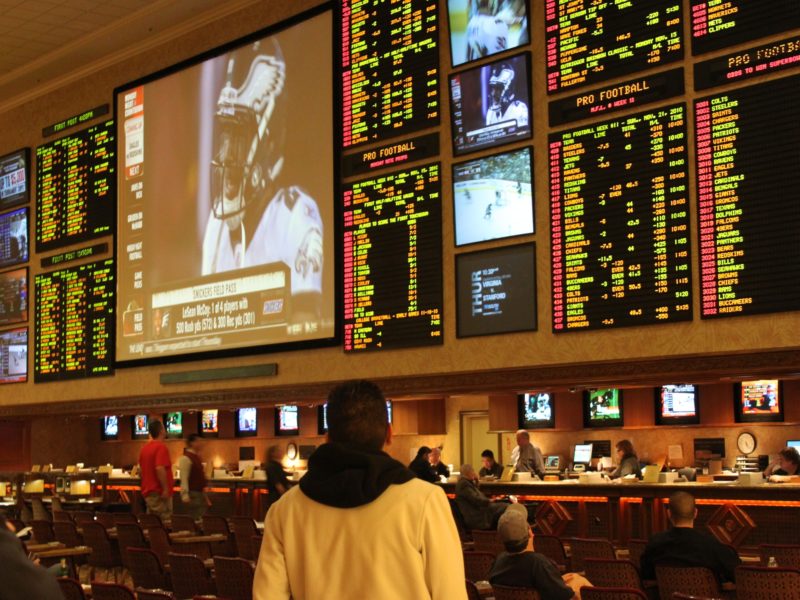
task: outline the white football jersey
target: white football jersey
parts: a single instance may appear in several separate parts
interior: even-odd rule
[[[525,103],[517,100],[510,102],[504,113],[501,107],[491,108],[486,112],[486,126],[507,121],[516,121],[518,127],[523,127],[528,125],[528,110]]]
[[[482,14],[477,14],[470,19],[467,28],[467,62],[505,50],[508,46],[508,40],[509,30],[507,24],[501,19],[494,16]]]

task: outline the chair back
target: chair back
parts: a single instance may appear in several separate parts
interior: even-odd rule
[[[134,593],[131,589],[124,585],[113,583],[106,583],[92,580],[91,584],[92,596],[92,600],[136,600]]]
[[[128,552],[129,548],[147,548],[148,546],[144,533],[138,524],[120,523],[116,528],[117,532],[118,544],[123,563],[128,569],[131,569],[129,554]],[[146,588],[151,586],[142,586]]]
[[[189,531],[193,533],[198,533],[197,524],[191,516],[185,515],[172,515],[171,520],[171,527],[172,531]]]
[[[493,595],[495,600],[541,600],[539,593],[534,588],[528,588],[505,586],[492,584]]]
[[[116,526],[121,523],[138,524],[136,516],[131,513],[113,513],[113,521]]]
[[[774,557],[779,567],[783,567],[796,569],[800,569],[800,545],[784,544],[763,544],[759,546],[759,553],[762,565],[767,566],[770,558]]]
[[[638,569],[640,567],[640,559],[647,545],[648,541],[643,539],[629,539],[627,544],[630,559]]]
[[[137,588],[135,591],[138,600],[162,600],[169,599],[173,600],[177,597],[172,593],[168,591],[155,589],[149,589]]]
[[[536,533],[533,539],[533,546],[535,551],[544,555],[565,571],[570,570],[570,562],[567,556],[562,543],[560,539],[556,536],[541,534]]]
[[[675,592],[672,596],[671,600],[720,600],[720,599],[704,597],[686,594]]]
[[[34,520],[39,520],[50,521],[51,519],[50,513],[48,511],[44,506],[43,502],[41,498],[36,497],[31,499],[31,507]]]
[[[65,577],[59,577],[58,582],[63,596],[65,600],[86,600],[86,596],[80,583],[76,580]]]
[[[470,533],[467,527],[460,509],[454,499],[449,499],[449,503],[453,517],[461,542],[465,542],[472,541]]]
[[[165,526],[162,520],[159,515],[150,513],[143,513],[136,515],[138,522],[144,529],[148,529],[150,527],[163,527]]]
[[[586,577],[594,586],[614,588],[626,588],[639,590],[643,590],[642,584],[639,572],[633,562],[629,560],[601,559],[595,558],[586,558],[584,561]]]
[[[616,558],[615,552],[613,547],[609,540],[598,538],[569,538],[569,543],[571,551],[571,567],[573,571],[580,572],[585,572],[585,559],[590,558],[599,558],[612,560]]]
[[[253,537],[258,535],[258,529],[253,518],[238,516],[233,516],[228,519],[230,525],[233,532],[235,542],[238,556],[250,560],[255,560],[257,557],[257,550],[253,545]]]
[[[738,566],[735,572],[737,597],[749,600],[800,600],[800,570],[780,567],[772,568],[757,566]]]
[[[54,510],[53,513],[53,520],[52,518],[53,523],[60,522],[65,522],[72,523],[73,521],[72,516],[68,512],[61,510]]]
[[[71,511],[72,519],[80,528],[84,522],[95,522],[95,514],[90,511],[81,511],[77,510],[75,511]]]
[[[190,598],[195,596],[215,594],[216,590],[214,582],[204,564],[197,556],[186,554],[170,553],[169,558],[172,580],[172,589],[178,598]]]
[[[656,565],[656,577],[661,600],[670,600],[675,592],[719,598],[721,594],[717,580],[710,569],[703,567]]]
[[[605,587],[591,587],[585,586],[580,588],[581,600],[647,600],[647,596],[640,590],[629,588]]]
[[[53,519],[55,519],[55,513],[64,511],[60,496],[55,495],[52,497],[51,510],[53,513]]]
[[[169,536],[166,530],[162,527],[151,527],[147,529],[147,534],[150,548],[159,558],[161,565],[165,566],[169,565],[169,553],[172,552],[172,548]]]
[[[250,562],[244,559],[215,556],[214,561],[217,590],[219,596],[232,600],[252,600],[252,593],[254,569]]]
[[[122,564],[118,549],[113,546],[106,530],[101,524],[94,522],[89,522],[82,525],[84,543],[91,548],[91,553],[88,558],[88,563],[94,567],[112,568],[123,565]]]
[[[129,563],[128,568],[130,571],[135,586],[147,589],[164,589],[170,587],[163,569],[157,556],[153,551],[147,548],[129,547],[127,551]]]
[[[56,541],[63,543],[67,547],[74,547],[83,545],[83,540],[78,532],[75,524],[71,522],[61,522],[57,521],[53,523],[53,528]]]
[[[465,580],[467,595],[467,600],[482,600],[480,593],[478,589],[474,583],[468,579]]]
[[[490,570],[495,560],[495,555],[489,552],[469,551],[464,551],[463,553],[466,578],[472,582],[488,580]]]
[[[202,526],[204,535],[219,534],[226,535],[226,541],[220,544],[215,544],[214,555],[235,556],[236,552],[235,542],[227,520],[220,516],[208,515],[204,515],[202,519]]]
[[[95,513],[94,520],[102,525],[107,529],[115,527],[116,523],[114,518],[114,514],[100,511]]]
[[[471,532],[474,543],[474,547],[475,551],[484,552],[488,552],[495,556],[504,551],[504,547],[498,536],[496,531],[492,530],[478,530],[474,529]]]
[[[55,537],[52,525],[49,521],[37,519],[33,519],[29,524],[32,528],[33,537],[37,543],[41,544],[48,543],[55,541]]]

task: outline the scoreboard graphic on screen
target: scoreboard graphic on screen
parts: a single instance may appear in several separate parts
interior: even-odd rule
[[[686,112],[685,105],[679,104],[613,120],[590,124],[577,129],[553,134],[549,137],[552,261],[553,332],[692,320],[691,295]]]
[[[397,172],[344,186],[344,346],[346,351],[436,345],[442,344],[442,232],[440,164],[432,164]]]
[[[723,48],[800,27],[800,2],[792,0],[691,0],[692,53],[695,55]]]
[[[800,75],[704,97],[695,101],[698,210],[702,305],[701,317],[708,318],[796,310],[800,309],[800,247],[797,242],[800,229],[800,102]]]
[[[40,382],[82,378],[113,374],[114,355],[113,348],[115,274],[113,258],[62,270],[37,275],[35,280],[36,296],[35,321],[34,381]]]
[[[624,2],[598,2],[594,0],[545,0],[547,92],[553,93],[610,79],[619,76],[659,66],[682,59],[684,54],[682,39],[683,21],[681,0],[639,0]]]
[[[349,147],[379,141],[438,124],[439,120],[439,12],[437,0],[387,0],[380,2],[369,0],[341,0],[343,115],[343,147]]]
[[[38,147],[36,151],[36,186],[37,190],[36,231],[36,252],[42,252],[111,234],[115,214],[116,144],[114,121],[109,121]]]

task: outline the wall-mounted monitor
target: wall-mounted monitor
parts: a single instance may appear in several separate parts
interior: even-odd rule
[[[505,2],[477,2],[470,0],[447,0],[452,64],[454,67],[528,44],[530,39],[528,8],[528,0],[513,0]]]
[[[787,440],[786,445],[786,447],[794,448],[798,449],[799,452],[800,450],[800,440]]]
[[[117,440],[119,435],[119,417],[116,415],[112,415],[108,416],[101,417],[101,436],[104,441],[113,440]]]
[[[6,267],[29,261],[29,207],[24,207],[0,215],[0,268]]]
[[[336,274],[341,255],[335,244],[335,180],[334,91],[340,84],[333,77],[332,11],[316,8],[292,19],[115,90],[118,154],[117,289],[116,360],[123,364],[177,360],[189,354],[237,354],[332,344],[336,336]]]
[[[257,435],[257,408],[241,408],[236,411],[236,420],[235,433],[236,437],[253,437]]]
[[[532,177],[532,148],[525,147],[510,152],[484,157],[453,165],[453,191],[455,234],[455,245],[457,246],[534,233],[534,211]]]
[[[0,208],[5,208],[29,202],[30,197],[29,171],[30,163],[30,151],[27,147],[0,157]]]
[[[386,401],[387,413],[387,419],[389,424],[393,424],[393,402],[392,400],[388,400]]]
[[[139,414],[131,417],[131,427],[132,439],[137,440],[145,440],[149,438],[149,432],[148,428],[149,424],[149,415],[145,414]]]
[[[328,430],[327,415],[327,402],[317,407],[318,415],[318,434],[321,435],[326,434]],[[386,403],[388,424],[393,423],[393,400],[387,400]]]
[[[0,384],[27,382],[28,352],[28,328],[20,328],[0,332]]]
[[[655,420],[657,425],[688,424],[699,424],[699,393],[698,386],[690,384],[668,384],[655,388]]]
[[[219,437],[218,409],[208,409],[201,411],[199,416],[200,434],[203,437]]]
[[[593,445],[590,443],[586,444],[576,444],[574,449],[573,460],[573,464],[582,464],[586,465],[590,464],[593,454]]]
[[[169,412],[164,415],[164,425],[166,432],[166,437],[168,438],[177,439],[183,436],[182,416],[183,416],[181,412]]]
[[[744,381],[734,385],[734,400],[735,420],[742,423],[755,422],[779,422],[784,420],[783,407],[784,400],[782,382],[778,380],[755,380],[753,381]]]
[[[530,429],[551,428],[555,427],[555,413],[554,394],[547,392],[540,392],[533,391],[517,394],[518,414],[518,427],[521,429]]]
[[[28,317],[28,267],[17,269],[0,273],[0,325],[4,325],[27,321]]]
[[[524,53],[450,75],[451,124],[454,156],[511,142],[530,138],[532,134],[530,88],[530,53]]]
[[[620,427],[624,425],[623,413],[622,390],[614,388],[598,389],[588,390],[584,392],[584,426],[591,428]]]
[[[299,435],[299,407],[287,405],[281,406],[275,408],[275,436],[295,436]]]

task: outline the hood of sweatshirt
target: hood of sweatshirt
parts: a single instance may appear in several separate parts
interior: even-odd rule
[[[309,458],[307,474],[300,480],[299,486],[303,493],[313,500],[322,504],[339,508],[353,508],[367,504],[377,499],[390,485],[401,484],[414,479],[415,475],[402,464],[381,451],[372,452],[353,449],[337,443],[326,443],[318,448]]]

